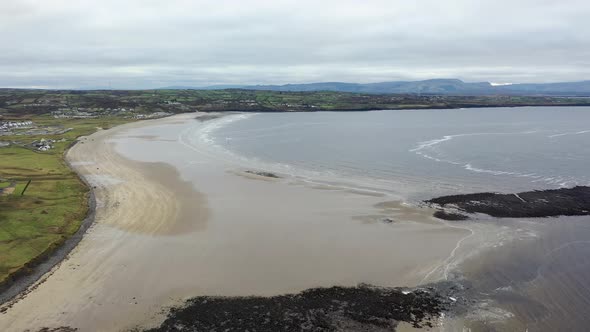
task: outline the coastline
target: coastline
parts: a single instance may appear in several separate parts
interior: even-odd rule
[[[89,145],[103,145],[103,150],[109,154],[114,153],[112,143],[106,143],[110,138],[127,129],[150,125],[152,120],[129,123],[106,130],[98,131],[88,136],[80,137],[77,143],[70,148],[64,159],[89,188],[91,193],[89,199],[92,205],[85,221],[76,234],[68,239],[67,246],[62,246],[50,256],[50,258],[38,266],[38,272],[28,276],[10,289],[10,293],[6,293],[6,301],[0,307],[0,326],[7,330],[13,329],[24,330],[34,326],[41,328],[54,325],[48,322],[38,325],[18,320],[17,325],[4,321],[11,313],[14,307],[34,296],[43,288],[51,293],[60,288],[69,288],[71,293],[82,291],[64,281],[73,270],[85,263],[86,259],[77,259],[80,253],[91,240],[87,238],[94,235],[94,229],[101,226],[109,218],[105,214],[105,207],[113,197],[108,198],[109,194],[105,194],[105,189],[111,185],[113,180],[107,176],[103,179],[98,178],[88,170],[96,165],[91,162],[82,161],[79,159],[92,154],[87,150],[94,150]],[[178,180],[174,181],[175,172],[169,165],[151,164],[144,164],[120,158],[117,162],[107,161],[117,167],[126,166],[128,170],[142,168],[145,173],[155,172],[161,176],[168,177],[172,184],[182,188],[182,181]],[[158,220],[154,223],[134,228],[132,223],[122,222],[119,226],[128,228],[133,232],[142,232],[146,234],[168,233],[184,231],[184,227],[170,228]],[[167,204],[170,208],[165,211],[169,216],[160,220],[175,220],[177,205],[169,203],[177,196],[172,195],[167,200]],[[34,306],[44,303],[48,304],[52,302],[51,296],[41,296]],[[151,186],[141,185],[145,193],[155,188],[161,189],[162,183]],[[69,326],[69,324],[56,324],[57,327],[64,326]],[[162,198],[166,194],[159,194],[154,197]],[[193,189],[184,185],[185,191]],[[163,217],[162,213],[155,216]],[[137,209],[131,211],[137,213]]]
[[[31,272],[22,274],[18,276],[13,280],[0,288],[0,306],[24,296],[25,296],[30,286],[42,281],[42,278],[48,277],[53,269],[67,259],[68,255],[75,249],[95,220],[96,210],[96,199],[92,187],[85,178],[78,173],[76,171],[67,158],[67,153],[77,144],[77,139],[64,154],[63,160],[72,171],[75,172],[78,178],[88,189],[88,208],[86,216],[81,223],[77,231],[56,248],[47,253],[37,257],[25,266],[33,271]]]
[[[433,219],[434,207],[407,205],[388,196],[350,189],[344,182],[319,185],[251,163],[244,163],[236,158],[225,159],[200,136],[211,113],[198,122],[193,113],[168,118],[130,123],[84,137],[68,153],[67,163],[91,189],[96,216],[88,231],[70,254],[11,304],[0,306],[0,329],[17,330],[68,327],[84,330],[114,330],[151,328],[174,316],[163,317],[165,309],[217,296],[229,303],[249,297],[268,299],[336,286],[348,289],[361,283],[384,287],[437,287],[448,280],[450,284],[474,290],[446,296],[471,301],[469,316],[462,316],[450,311],[438,319],[439,325],[450,329],[467,326],[477,328],[489,323],[521,328],[538,310],[566,308],[569,297],[559,297],[563,284],[581,284],[584,260],[577,252],[588,249],[583,218],[549,218],[542,221],[484,217],[475,222],[463,221],[450,222]],[[556,318],[534,324],[577,324],[574,311],[569,320]],[[551,274],[553,264],[560,264],[558,271],[570,270],[576,272],[564,277]],[[532,200],[523,193],[509,196],[513,204]],[[516,273],[506,281],[503,269]],[[544,262],[545,257],[558,258],[564,261]],[[588,296],[582,294],[575,299],[583,303]],[[518,270],[514,268],[514,261],[520,261]]]
[[[95,223],[69,257],[56,267],[44,282],[39,282],[0,317],[0,327],[8,330],[68,326],[81,329],[119,330],[153,325],[163,320],[162,308],[182,303],[188,298],[201,295],[240,296],[255,295],[270,296],[335,285],[352,286],[365,282],[383,286],[417,286],[425,274],[448,259],[450,253],[467,233],[463,230],[450,228],[432,219],[428,209],[413,209],[397,202],[382,202],[387,198],[346,191],[316,189],[281,179],[270,181],[232,174],[235,168],[198,152],[189,152],[176,144],[177,128],[195,121],[193,113],[169,118],[124,125],[86,137],[70,154],[72,165],[94,188],[97,203]],[[424,248],[415,240],[417,236],[430,242],[432,247]],[[151,133],[167,126],[171,128],[167,133]],[[143,152],[146,160],[128,156]],[[177,159],[174,167],[161,161]],[[381,220],[390,216],[395,223],[386,223]],[[116,151],[113,140],[118,141]]]
[[[84,185],[87,189],[87,201],[88,207],[85,218],[81,221],[79,229],[55,248],[51,248],[48,252],[44,253],[27,263],[23,268],[30,269],[30,272],[17,272],[15,277],[9,282],[7,282],[0,286],[0,306],[26,295],[27,289],[37,282],[65,260],[73,249],[75,249],[95,220],[96,208],[96,198],[92,187],[85,177],[81,176],[70,162],[67,156],[71,149],[78,143],[81,137],[79,137],[69,145],[60,158]]]
[[[59,266],[77,246],[83,238],[88,230],[94,224],[96,213],[96,199],[93,187],[85,176],[84,177],[72,163],[68,156],[71,150],[84,139],[89,136],[81,136],[76,138],[65,151],[62,156],[62,160],[67,166],[88,189],[87,198],[88,209],[85,217],[80,224],[78,230],[55,248],[49,250],[27,263],[24,268],[30,269],[30,272],[17,272],[13,280],[0,286],[0,307],[4,307],[7,302],[9,308],[11,302],[17,301],[28,293],[30,287],[39,283],[51,275],[52,270]],[[108,130],[114,130],[122,126],[141,123],[141,121],[122,124]]]
[[[366,107],[350,109],[343,108],[333,109],[307,110],[300,110],[296,109],[290,110],[266,109],[237,109],[216,110],[205,110],[199,111],[205,113],[233,114],[240,113],[261,113],[265,114],[278,113],[307,113],[330,112],[338,113],[355,112],[393,111],[447,110],[468,109],[484,109],[488,108],[492,109],[507,108],[520,108],[537,107],[541,108],[562,107],[590,107],[590,102],[585,103],[570,103],[556,104],[546,103],[536,104],[532,103],[528,104],[492,104],[488,105],[484,104],[431,105],[425,105],[423,108],[418,105],[412,105],[409,107],[402,106],[396,107]],[[178,113],[181,114],[189,114],[187,113]]]

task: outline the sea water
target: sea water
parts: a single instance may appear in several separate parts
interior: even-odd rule
[[[312,182],[344,185],[394,196],[411,203],[442,195],[476,192],[513,192],[590,185],[590,107],[524,107],[520,108],[500,108],[350,112],[239,114],[206,123],[188,137],[212,148],[211,153],[244,166],[284,174]],[[513,219],[485,220],[506,234],[523,234],[510,239],[499,236],[494,244],[470,254],[452,275],[456,278],[465,279],[484,300],[466,317],[467,326],[476,330],[582,331],[586,329],[590,302],[590,217],[585,216],[519,220]],[[480,234],[475,234],[469,241],[478,241]]]
[[[590,185],[590,107],[525,107],[521,108],[500,108],[355,112],[282,113],[236,115],[212,122],[200,131],[198,138],[251,166],[315,180],[349,182],[354,185],[399,195],[409,200],[430,198],[439,195],[480,191],[502,191],[509,192],[586,185]]]

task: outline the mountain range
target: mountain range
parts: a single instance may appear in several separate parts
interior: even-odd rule
[[[465,82],[458,79],[431,79],[419,81],[398,81],[374,83],[354,83],[332,82],[274,85],[215,85],[203,87],[173,86],[166,87],[161,89],[185,89],[208,90],[235,89],[281,91],[332,91],[377,94],[422,94],[445,95],[541,95],[564,96],[590,96],[590,81],[551,83],[530,83],[497,85],[487,82]]]

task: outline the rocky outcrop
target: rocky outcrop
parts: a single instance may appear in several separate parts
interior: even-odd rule
[[[434,288],[422,289],[384,288],[362,285],[357,287],[338,287],[310,289],[297,294],[268,297],[199,297],[191,299],[182,307],[172,309],[161,326],[148,331],[177,331],[181,330],[192,331],[393,331],[400,322],[406,322],[417,328],[434,326],[433,322],[446,309],[455,305],[456,299],[438,293]]]
[[[435,217],[448,220],[455,220],[462,219],[460,212],[471,213],[483,213],[494,217],[511,218],[567,216],[590,215],[590,187],[584,186],[575,186],[577,187],[524,192],[512,194],[490,193],[480,193],[445,196],[436,198],[426,201],[426,203],[443,208],[435,213]]]

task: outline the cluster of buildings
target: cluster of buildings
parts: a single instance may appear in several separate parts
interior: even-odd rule
[[[9,121],[5,122],[0,122],[0,131],[8,131],[14,129],[31,127],[34,123],[31,121]]]
[[[53,148],[53,143],[57,142],[56,141],[51,139],[46,139],[42,138],[42,139],[38,141],[33,141],[35,142],[31,143],[32,146],[39,151],[48,151],[48,150]]]
[[[134,115],[134,118],[137,119],[147,119],[160,118],[172,115],[172,113],[166,112],[153,112],[155,113],[145,114],[138,114]]]
[[[56,111],[52,111],[51,114],[54,118],[75,118],[79,119],[84,118],[97,118],[97,117],[110,115],[111,116],[123,114],[136,111],[132,108],[92,108],[74,107],[70,108],[66,107],[64,108],[60,108]]]

